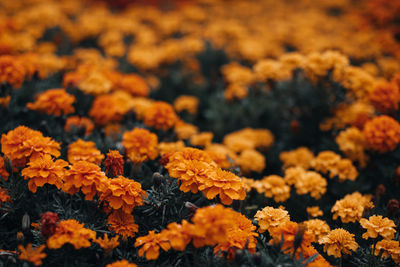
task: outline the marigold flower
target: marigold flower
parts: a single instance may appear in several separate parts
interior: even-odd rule
[[[134,237],[135,235],[138,231],[139,226],[135,223],[133,215],[126,213],[121,210],[116,210],[111,213],[108,217],[109,230],[112,231],[121,236],[124,241],[126,241],[128,237]]]
[[[332,151],[322,151],[311,161],[311,165],[313,169],[324,174],[329,173],[330,178],[335,178],[333,177],[338,176],[340,182],[347,180],[353,181],[357,178],[358,174],[357,170],[349,159],[343,159],[337,154]]]
[[[70,132],[71,131],[73,127],[78,128],[83,128],[85,131],[85,136],[89,135],[93,132],[94,128],[94,123],[88,118],[87,117],[71,116],[72,117],[68,117],[65,123],[64,130],[68,132]]]
[[[174,127],[178,120],[178,116],[175,113],[173,108],[170,104],[161,101],[157,101],[147,108],[144,114],[143,120],[146,126],[153,127],[157,129],[168,130]]]
[[[99,198],[103,201],[107,201],[112,208],[116,210],[121,209],[126,213],[131,213],[134,207],[143,205],[143,199],[147,196],[145,191],[141,189],[141,184],[132,180],[126,178],[122,176],[116,177],[118,178],[110,179],[107,186],[101,194]]]
[[[311,171],[306,171],[301,167],[291,167],[286,169],[284,178],[287,183],[291,185],[294,184],[296,188],[296,192],[300,195],[310,193],[311,196],[316,199],[320,199],[323,194],[325,194],[326,190],[327,182],[325,178],[324,178],[318,173]]]
[[[231,149],[236,152],[240,152],[247,149],[266,148],[270,147],[273,144],[274,138],[273,134],[269,130],[265,129],[259,129],[245,128],[238,131],[228,134],[224,138],[223,143]]]
[[[3,83],[7,83],[13,86],[14,89],[21,87],[24,81],[26,75],[26,71],[20,60],[12,56],[4,55],[0,57],[0,82]]]
[[[378,111],[384,113],[389,113],[398,110],[398,103],[400,100],[400,91],[396,84],[392,83],[386,83],[382,83],[377,85],[369,94],[369,100]]]
[[[186,95],[182,95],[175,99],[174,104],[173,104],[176,111],[179,112],[187,111],[189,114],[196,115],[198,110],[199,101],[197,97],[193,96]]]
[[[286,184],[284,179],[282,177],[275,175],[265,176],[260,182],[261,183],[261,187],[258,191],[260,192],[258,193],[264,193],[265,196],[269,198],[274,198],[275,202],[283,202],[287,200],[290,196],[290,187]]]
[[[292,167],[292,166],[299,167],[304,167],[302,168],[307,169],[311,166],[311,162],[314,158],[314,155],[308,148],[304,147],[300,147],[296,149],[289,151],[285,151],[280,153],[280,159],[283,163],[283,168]]]
[[[178,121],[175,126],[174,131],[178,138],[178,139],[183,140],[189,139],[192,136],[198,133],[198,128],[195,126],[191,124],[186,123],[182,121],[178,120]]]
[[[323,216],[323,212],[318,206],[314,206],[312,207],[307,207],[306,209],[308,216],[312,217],[316,217]]]
[[[368,157],[365,153],[366,145],[366,141],[364,136],[358,128],[354,127],[350,127],[345,130],[340,132],[338,136],[334,139],[339,146],[339,149],[349,158],[354,161],[358,161],[361,167],[365,167],[368,161]]]
[[[1,204],[4,202],[9,202],[11,201],[11,197],[8,195],[8,191],[5,189],[1,187],[0,188],[0,206],[1,208]]]
[[[191,241],[192,234],[195,229],[194,225],[185,220],[182,220],[181,224],[175,223],[175,222],[168,224],[167,229],[164,229],[161,233],[170,243],[171,247],[175,250],[182,251],[184,251],[186,247]]]
[[[333,219],[336,220],[339,216],[343,223],[355,222],[361,219],[365,209],[370,209],[374,207],[373,203],[371,201],[372,196],[368,195],[362,195],[358,192],[354,192],[353,194],[348,194],[342,199],[337,201],[332,208],[331,211],[333,214]]]
[[[126,92],[127,92],[133,96],[143,97],[147,97],[150,93],[150,89],[145,79],[140,76],[136,74],[122,74],[124,75],[120,75],[120,77],[116,82],[113,87],[118,90],[122,90]]]
[[[101,95],[96,97],[89,112],[90,117],[92,117],[96,124],[101,125],[105,125],[111,122],[117,122],[121,121],[126,112],[126,110],[120,105],[119,101],[110,95]]]
[[[372,238],[377,238],[379,234],[381,236],[385,239],[393,239],[396,232],[395,227],[396,229],[396,224],[391,220],[387,218],[383,218],[381,215],[377,216],[378,215],[374,215],[368,218],[368,220],[364,218],[360,219],[360,224],[363,228],[367,230],[368,231],[361,236],[365,239]]]
[[[70,170],[67,170],[63,178],[64,183],[62,189],[65,192],[71,195],[77,193],[80,189],[84,195],[85,193],[85,200],[92,200],[96,193],[100,193],[104,191],[108,184],[108,179],[102,171],[98,165],[89,162],[83,161],[78,161],[70,166]]]
[[[212,143],[206,147],[204,151],[206,151],[212,159],[220,168],[224,169],[228,169],[234,165],[237,160],[237,155],[230,149],[224,145],[215,143]]]
[[[104,234],[103,238],[97,238],[92,241],[96,243],[102,248],[103,248],[106,253],[111,253],[114,248],[118,247],[120,243],[119,244],[118,238],[119,240],[119,236],[118,236],[111,238],[110,239],[107,234],[108,233]]]
[[[23,126],[19,126],[13,130],[9,131],[7,134],[3,134],[1,138],[1,150],[12,162],[16,166],[21,167],[25,165],[27,160],[32,156],[37,156],[45,154],[48,154],[56,157],[60,156],[60,144],[56,142],[49,137],[44,137],[41,132],[33,130],[27,127]]]
[[[159,154],[162,155],[169,153],[173,153],[181,150],[185,147],[185,143],[181,140],[180,140],[176,142],[161,142],[158,144]]]
[[[84,92],[86,94],[99,95],[109,93],[112,87],[112,83],[101,71],[97,70],[94,69],[86,74],[83,78],[78,84],[78,88]]]
[[[252,149],[247,149],[242,151],[236,160],[237,163],[240,167],[240,169],[244,175],[247,175],[253,172],[261,173],[265,168],[266,166],[265,159],[264,155],[257,151]]]
[[[136,164],[146,161],[150,160],[154,160],[158,155],[158,136],[152,133],[146,129],[138,128],[134,128],[133,130],[125,132],[122,139],[122,144],[126,150],[126,154],[130,160]]]
[[[75,101],[75,97],[69,94],[63,89],[50,89],[38,95],[34,103],[27,103],[27,106],[29,109],[44,113],[49,115],[53,115],[57,116],[66,115],[72,113],[76,110],[74,109],[73,104]]]
[[[206,146],[210,145],[214,135],[213,134],[212,132],[202,132],[191,136],[190,139],[190,144],[193,146],[208,147]]]
[[[137,265],[133,263],[129,263],[128,261],[124,259],[124,260],[117,261],[110,264],[107,264],[106,267],[137,267]]]
[[[109,151],[106,158],[104,162],[104,164],[106,168],[106,173],[107,173],[113,177],[115,176],[122,175],[124,170],[124,160],[122,155],[116,150],[109,150]]]
[[[46,212],[42,214],[41,213],[41,218],[40,222],[41,228],[40,226],[41,233],[43,236],[47,238],[51,236],[55,233],[57,225],[59,221],[59,219],[58,214],[51,212]]]
[[[224,96],[227,101],[231,101],[237,99],[239,100],[242,99],[246,98],[248,96],[249,92],[248,88],[246,86],[239,84],[231,84],[229,85],[228,85],[224,92]]]
[[[18,246],[18,251],[19,249],[20,253],[18,257],[20,260],[27,261],[31,263],[36,266],[42,265],[42,259],[46,258],[47,255],[42,251],[47,247],[45,245],[41,245],[41,246],[36,248],[32,248],[32,244],[30,243],[25,247],[21,245]]]
[[[68,146],[68,161],[72,164],[73,164],[79,161],[85,161],[99,165],[102,161],[104,159],[104,155],[96,148],[96,144],[92,141],[83,141],[82,139],[78,139],[78,140],[72,143]]]
[[[225,79],[228,83],[240,84],[247,85],[251,84],[254,80],[254,75],[251,69],[247,67],[243,66],[236,62],[232,62],[222,67],[222,72]]]
[[[393,260],[395,263],[399,264],[400,262],[400,248],[399,241],[384,239],[376,243],[374,254],[376,256],[380,255],[381,251],[383,251],[382,256],[383,258],[387,258],[390,256]]]
[[[7,95],[9,96],[1,97],[0,98],[0,107],[4,108],[8,108],[9,104],[11,100],[11,96]]]
[[[50,184],[54,185],[59,189],[63,186],[62,179],[64,175],[66,170],[65,169],[69,164],[65,161],[60,159],[55,161],[52,158],[49,154],[45,154],[32,158],[28,164],[28,167],[24,168],[21,173],[25,180],[29,180],[28,187],[31,192],[36,193],[38,187],[42,187],[46,184]]]
[[[274,230],[274,228],[275,228],[287,221],[290,221],[290,217],[287,211],[279,208],[275,208],[267,206],[261,210],[257,211],[256,215],[254,217],[256,222],[257,220],[258,222],[259,227],[258,231],[261,233],[265,232],[267,230],[270,232]]]
[[[400,125],[397,121],[390,117],[385,115],[375,117],[371,120],[366,123],[363,130],[363,133],[366,139],[367,145],[372,149],[382,153],[395,150],[397,146],[400,141]]]
[[[335,229],[331,231],[325,236],[320,239],[319,243],[324,245],[324,250],[329,256],[333,256],[336,258],[342,257],[342,254],[347,254],[351,255],[353,253],[350,251],[356,251],[359,245],[355,242],[354,235],[343,229],[339,228],[340,229]]]
[[[47,239],[47,244],[48,248],[53,249],[57,249],[61,248],[65,244],[69,244],[73,245],[75,249],[85,248],[91,246],[90,240],[94,240],[96,237],[96,232],[92,230],[85,228],[84,224],[72,219],[61,221],[57,224],[55,233]]]
[[[321,238],[325,236],[330,232],[330,228],[328,224],[324,221],[319,219],[312,219],[303,222],[307,229],[306,231],[311,234],[312,238],[312,242],[318,242],[320,239]]]
[[[4,158],[0,156],[0,174],[1,178],[2,178],[6,181],[7,181],[9,177],[9,173],[7,171],[5,167],[5,163]]]
[[[138,255],[142,257],[144,254],[147,260],[152,260],[157,259],[159,255],[159,251],[160,247],[165,251],[167,251],[170,249],[170,245],[167,238],[163,236],[163,235],[159,233],[157,235],[154,231],[150,231],[147,236],[140,237],[136,239],[135,243],[135,247],[138,247],[143,246],[138,250]]]

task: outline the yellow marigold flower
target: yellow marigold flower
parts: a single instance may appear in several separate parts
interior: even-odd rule
[[[118,239],[120,238],[118,236],[111,238],[109,238],[107,234],[108,233],[104,234],[103,238],[97,238],[92,241],[96,243],[102,248],[103,248],[106,253],[109,253],[113,251],[114,249],[114,248],[118,247],[120,243],[119,243]]]
[[[93,132],[94,128],[94,123],[88,118],[87,117],[71,116],[72,117],[68,117],[65,123],[64,129],[66,132],[70,132],[74,126],[76,128],[81,128],[85,130],[85,136],[89,135]]]
[[[240,152],[247,149],[266,148],[270,147],[273,144],[274,138],[273,134],[269,130],[265,129],[259,129],[245,128],[238,131],[228,134],[224,138],[223,143],[232,150],[236,152]]]
[[[368,146],[372,149],[382,153],[395,150],[397,146],[400,141],[400,124],[394,119],[390,117],[385,115],[375,117],[371,120],[366,123],[363,130],[363,133],[366,139]]]
[[[360,219],[360,224],[363,228],[367,230],[368,231],[361,236],[365,239],[372,238],[377,238],[379,234],[381,236],[385,239],[393,239],[396,232],[395,227],[396,229],[396,224],[391,220],[387,218],[384,218],[380,215],[374,215],[368,218],[368,220],[364,218]]]
[[[108,179],[102,171],[98,165],[89,162],[83,161],[78,161],[70,166],[70,170],[67,170],[63,178],[64,183],[62,189],[65,192],[71,195],[77,193],[80,189],[84,195],[85,193],[85,200],[92,200],[96,193],[100,193],[104,191],[107,186]]]
[[[223,204],[228,205],[232,204],[233,200],[243,200],[246,196],[243,183],[241,178],[230,172],[221,169],[217,169],[213,172],[211,172],[209,176],[199,176],[197,180],[200,184],[198,188],[201,190],[208,199],[212,199],[219,195],[220,199]]]
[[[257,211],[256,215],[253,217],[255,217],[255,221],[258,221],[259,229],[257,230],[261,233],[265,232],[267,229],[270,233],[275,228],[287,221],[290,221],[290,217],[288,211],[279,208],[275,208],[267,206],[261,210]]]
[[[343,159],[337,154],[332,151],[322,151],[311,161],[311,165],[313,169],[324,174],[329,173],[330,178],[335,178],[333,177],[338,176],[340,182],[347,180],[353,181],[357,178],[358,174],[357,170],[349,159]]]
[[[141,188],[141,184],[130,179],[120,176],[116,177],[118,178],[110,179],[107,186],[101,194],[99,198],[103,201],[107,201],[111,207],[116,210],[121,209],[126,213],[131,213],[134,207],[143,205],[143,199],[146,198],[146,192]]]
[[[175,222],[168,224],[167,229],[164,229],[161,233],[163,237],[164,235],[166,239],[169,240],[171,246],[174,250],[183,251],[184,251],[186,247],[191,241],[192,234],[195,229],[194,225],[190,224],[187,220],[182,220],[181,224],[175,223]]]
[[[314,206],[312,207],[307,207],[306,209],[308,216],[312,217],[316,217],[323,216],[323,212],[318,206]]]
[[[91,246],[90,240],[94,240],[96,237],[96,232],[91,230],[84,227],[84,224],[78,222],[78,221],[71,219],[67,220],[61,221],[57,224],[55,233],[47,239],[47,244],[48,248],[53,249],[57,249],[61,248],[65,244],[69,244],[73,245],[75,249],[85,248]]]
[[[133,263],[129,263],[127,260],[123,259],[124,260],[117,261],[106,265],[106,267],[137,267],[137,265]]]
[[[231,84],[227,86],[224,92],[224,96],[227,101],[231,101],[235,99],[239,99],[238,100],[246,98],[248,96],[249,92],[247,87],[243,85],[239,84]]]
[[[385,83],[381,83],[376,86],[369,94],[369,100],[378,111],[384,113],[389,113],[398,110],[398,103],[400,100],[400,91],[396,84],[387,82]]]
[[[2,55],[1,57],[0,55],[0,82],[2,83],[6,83],[10,85],[15,89],[20,88],[23,83],[25,79],[26,73],[26,71],[22,63],[18,58],[11,56],[6,55]]]
[[[170,104],[161,101],[157,101],[147,108],[144,114],[143,120],[146,126],[153,127],[157,129],[168,130],[174,127],[178,120],[178,117],[175,112],[173,108]]]
[[[134,128],[133,130],[125,132],[122,139],[122,144],[125,148],[127,157],[134,163],[138,164],[142,162],[150,160],[154,160],[158,155],[158,136],[152,133],[146,129],[140,128]]]
[[[93,69],[95,70],[90,71],[87,75],[83,77],[82,81],[79,82],[78,87],[81,90],[86,94],[98,95],[105,94],[111,91],[112,85],[112,83],[101,71]]]
[[[19,254],[18,259],[29,262],[36,266],[42,265],[42,259],[46,258],[47,255],[42,251],[47,247],[45,245],[41,245],[41,246],[36,248],[32,248],[32,244],[30,243],[25,247],[21,245],[18,246]]]
[[[109,151],[105,160],[104,163],[106,170],[105,170],[107,174],[112,176],[113,177],[118,175],[122,175],[124,170],[124,160],[122,155],[116,150],[109,150]]]
[[[27,106],[29,109],[44,113],[49,115],[53,115],[57,116],[66,115],[74,112],[75,110],[73,104],[75,101],[75,97],[69,94],[63,89],[50,89],[38,95],[34,103],[27,103]]]
[[[235,153],[227,147],[221,144],[213,143],[209,145],[208,145],[205,150],[210,156],[215,163],[217,163],[218,166],[223,169],[227,169],[233,166],[237,160],[237,158],[236,153]]]
[[[33,130],[27,127],[23,126],[19,126],[13,130],[9,131],[7,134],[3,134],[1,138],[1,150],[12,162],[14,166],[21,167],[25,165],[27,161],[30,157],[48,154],[56,157],[60,156],[60,144],[49,137],[44,137],[41,132]]]
[[[192,136],[198,133],[198,128],[194,125],[183,122],[185,121],[178,120],[178,121],[175,126],[174,131],[178,138],[178,139],[183,140],[189,139]]]
[[[0,156],[0,177],[4,179],[6,181],[7,181],[9,177],[9,173],[7,171],[5,167],[5,161],[4,157]]]
[[[101,125],[105,125],[111,122],[117,122],[121,121],[126,111],[117,99],[111,95],[101,95],[96,97],[89,112],[90,117],[92,117],[96,124]]]
[[[313,237],[312,240],[312,242],[318,242],[321,238],[325,236],[330,232],[330,228],[328,224],[324,221],[319,219],[312,219],[303,222],[307,229],[306,231]]]
[[[332,208],[331,211],[333,214],[333,219],[336,220],[339,216],[343,223],[355,222],[361,219],[363,213],[365,209],[370,209],[374,207],[373,203],[371,201],[372,196],[368,195],[363,196],[358,192],[353,192],[355,193],[346,195],[343,199],[337,201]]]
[[[212,132],[202,132],[191,136],[190,139],[190,144],[193,146],[208,147],[206,146],[210,145],[214,135],[213,134]]]
[[[314,158],[314,155],[308,148],[304,147],[300,147],[296,149],[289,151],[285,151],[280,153],[280,159],[283,163],[283,168],[291,167],[293,166],[298,167],[296,166],[306,169],[310,168],[311,162]]]
[[[138,255],[141,257],[145,256],[147,260],[154,260],[158,258],[159,256],[159,252],[160,246],[164,251],[168,251],[171,247],[169,242],[167,238],[163,235],[159,233],[157,234],[153,231],[149,231],[148,235],[137,238],[135,242],[135,247],[138,247],[143,246],[138,250]]]
[[[127,92],[133,96],[143,97],[147,97],[150,93],[150,89],[145,79],[140,76],[136,74],[122,74],[124,75],[119,75],[119,79],[115,82],[114,87],[117,90],[122,90],[126,92]]]
[[[336,258],[342,257],[342,254],[347,254],[351,255],[353,253],[350,251],[356,251],[359,245],[355,242],[354,235],[343,229],[339,228],[340,229],[335,229],[331,231],[325,236],[320,239],[319,243],[324,245],[324,250],[329,256],[333,256]]]
[[[186,95],[182,95],[175,99],[174,104],[173,104],[176,111],[180,113],[181,112],[186,111],[191,114],[194,115],[196,115],[198,111],[198,109],[199,101],[197,97],[193,96]]]
[[[69,164],[65,161],[60,159],[54,162],[52,158],[49,154],[47,154],[32,158],[28,164],[28,167],[24,168],[21,173],[25,180],[29,179],[28,187],[31,192],[36,193],[37,187],[41,187],[45,184],[53,184],[59,189],[63,186],[62,178],[66,172],[65,168]]]
[[[160,155],[163,155],[168,153],[172,153],[180,151],[185,147],[185,143],[181,140],[180,140],[176,142],[161,142],[158,144],[158,148],[160,152]]]
[[[345,130],[340,132],[338,136],[337,136],[335,140],[338,145],[340,150],[349,158],[354,161],[358,161],[361,167],[365,167],[368,161],[368,157],[365,152],[366,146],[366,141],[364,136],[362,132],[358,128],[354,127],[350,127]]]
[[[83,141],[82,139],[78,139],[78,140],[72,143],[68,146],[68,161],[72,164],[73,164],[79,161],[85,161],[99,165],[102,161],[104,159],[104,155],[96,148],[96,144],[92,141]]]
[[[243,174],[250,174],[251,172],[255,172],[260,173],[265,169],[266,165],[265,160],[266,162],[264,155],[257,151],[252,149],[246,149],[245,151],[244,149],[236,159],[236,163],[240,166],[240,168]]]
[[[128,237],[134,237],[136,232],[138,232],[138,228],[139,226],[135,223],[133,215],[131,214],[126,213],[121,210],[116,210],[118,211],[113,211],[108,217],[109,230],[114,232],[120,236],[121,236],[124,241],[126,241]]]
[[[381,251],[383,251],[382,256],[383,258],[387,258],[390,256],[393,260],[395,263],[400,264],[400,250],[399,241],[384,239],[376,243],[374,254],[376,256],[380,255]]]
[[[286,184],[284,179],[281,177],[277,175],[271,175],[266,177],[265,177],[261,180],[262,188],[262,192],[266,197],[270,198],[274,198],[275,202],[283,202],[287,200],[290,196],[290,187]]]

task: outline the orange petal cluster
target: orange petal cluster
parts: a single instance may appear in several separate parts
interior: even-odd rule
[[[78,140],[72,143],[68,146],[68,161],[72,164],[73,164],[79,161],[85,161],[99,165],[102,161],[104,159],[104,155],[96,148],[96,144],[92,141],[84,141],[80,139],[78,139]]]
[[[372,149],[380,153],[383,153],[395,150],[397,146],[400,141],[400,124],[394,119],[386,115],[383,115],[375,117],[371,120],[366,123],[363,130],[363,133],[366,139],[367,145]]]
[[[38,95],[37,99],[32,103],[28,103],[27,106],[29,109],[33,110],[50,115],[60,116],[69,114],[74,113],[75,109],[74,110],[73,104],[75,101],[75,97],[69,94],[63,89],[50,89]]]
[[[124,133],[122,139],[122,145],[124,146],[127,156],[133,163],[138,164],[142,162],[150,160],[154,160],[158,155],[158,136],[152,133],[146,129],[140,128],[135,128],[132,130]]]

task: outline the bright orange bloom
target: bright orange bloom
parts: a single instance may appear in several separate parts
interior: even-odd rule
[[[73,127],[78,128],[83,128],[85,131],[85,136],[91,134],[94,129],[94,123],[88,118],[87,117],[71,116],[72,117],[68,117],[65,123],[64,130],[68,132],[70,132],[71,131]]]
[[[23,126],[19,126],[13,130],[9,131],[7,134],[3,134],[1,138],[1,151],[12,161],[13,165],[20,167],[24,166],[29,158],[32,156],[36,156],[45,154],[49,154],[56,157],[60,156],[60,144],[49,137],[44,137],[41,132],[33,130],[27,127]]]
[[[228,205],[232,204],[232,200],[242,200],[246,197],[246,193],[244,189],[244,185],[241,178],[230,172],[221,169],[217,169],[213,172],[210,172],[210,175],[206,176],[199,176],[197,180],[198,180],[199,184],[199,190],[201,190],[208,199],[212,199],[219,195],[220,199],[223,204]]]
[[[11,201],[11,197],[8,195],[8,191],[5,189],[1,187],[0,188],[0,206],[1,208],[1,204],[4,202],[9,202]]]
[[[391,257],[395,263],[400,264],[400,248],[399,241],[384,239],[376,243],[374,254],[376,256],[380,255],[381,251],[383,251],[382,256],[384,258],[388,258],[390,255]]]
[[[18,251],[19,249],[20,253],[18,257],[20,260],[27,261],[31,263],[36,266],[42,265],[42,259],[46,258],[46,254],[42,252],[46,247],[45,245],[41,245],[41,246],[36,248],[32,248],[32,244],[30,243],[25,247],[21,245],[18,246]]]
[[[351,160],[347,159],[342,159],[341,156],[332,151],[321,151],[311,162],[311,167],[317,171],[325,174],[329,173],[329,177],[332,178],[338,176],[340,182],[347,180],[354,181],[358,176],[358,172]]]
[[[267,230],[270,232],[274,230],[277,227],[287,221],[290,221],[290,217],[288,213],[288,211],[278,208],[276,209],[272,207],[267,206],[261,210],[257,211],[256,215],[254,216],[254,220],[259,222],[258,223],[259,227],[258,231],[261,233],[265,232]]]
[[[110,264],[107,264],[106,267],[137,267],[137,265],[133,263],[129,263],[128,261],[124,259],[124,260],[117,261]]]
[[[196,126],[185,122],[179,119],[175,125],[174,131],[177,136],[178,139],[180,140],[184,140],[188,139],[192,136],[198,133],[198,127],[196,127]]]
[[[289,151],[285,151],[280,153],[280,159],[283,163],[283,168],[292,167],[292,166],[297,167],[302,167],[307,170],[310,166],[310,164],[314,157],[314,155],[308,148],[304,147],[299,147],[299,148]]]
[[[138,164],[142,162],[150,160],[154,160],[158,155],[158,138],[156,134],[150,132],[149,130],[141,128],[134,128],[133,130],[125,132],[122,139],[122,144],[126,150],[126,154],[133,163]]]
[[[15,89],[20,88],[23,83],[25,79],[26,73],[26,71],[24,67],[18,59],[12,56],[4,55],[0,57],[0,82],[3,83],[7,83],[11,85]]]
[[[307,207],[306,211],[307,211],[308,216],[312,217],[316,217],[323,216],[323,212],[318,206],[315,206],[311,207]]]
[[[25,180],[29,180],[28,187],[31,192],[36,193],[37,187],[41,187],[45,184],[50,184],[54,185],[59,189],[63,186],[62,179],[64,175],[66,170],[64,168],[68,166],[68,162],[60,159],[55,161],[52,158],[49,154],[45,154],[37,157],[32,158],[28,164],[28,167],[24,168],[21,173]]]
[[[110,150],[107,154],[107,156],[104,162],[104,164],[106,168],[106,173],[112,176],[113,177],[118,175],[122,175],[124,170],[124,160],[122,155],[116,150]]]
[[[255,172],[260,173],[264,170],[266,166],[266,162],[265,158],[263,154],[253,149],[245,149],[240,153],[239,157],[237,157],[236,161],[237,163],[240,167],[241,172],[245,175],[252,173],[250,172]]]
[[[320,239],[321,238],[325,236],[330,232],[330,228],[328,224],[324,221],[319,219],[312,219],[303,222],[307,229],[306,231],[313,237],[312,240],[312,242],[318,242]]]
[[[161,142],[158,144],[158,148],[161,156],[168,153],[173,153],[181,150],[185,147],[185,143],[182,141],[180,140],[176,142]]]
[[[236,153],[235,153],[227,147],[224,145],[215,143],[211,143],[213,144],[208,145],[205,150],[219,167],[225,169],[227,169],[233,166],[237,160],[237,158]]]
[[[92,230],[85,228],[84,224],[72,219],[61,221],[57,224],[55,233],[47,239],[47,244],[48,248],[53,249],[57,249],[61,248],[65,244],[69,244],[73,245],[75,249],[85,248],[91,246],[90,240],[96,240],[96,232]]]
[[[72,143],[68,146],[68,161],[72,164],[73,164],[79,161],[84,161],[92,163],[99,165],[102,161],[104,159],[104,155],[96,148],[96,144],[92,141],[84,141],[80,139],[78,139],[78,140]]]
[[[287,183],[295,186],[296,190],[296,193],[300,195],[310,193],[311,197],[319,200],[324,193],[325,195],[327,183],[326,179],[322,177],[319,173],[311,171],[307,171],[300,167],[291,167],[286,169],[284,178]]]
[[[400,141],[400,124],[394,119],[390,117],[385,115],[375,117],[371,120],[366,123],[363,130],[363,133],[366,139],[368,146],[372,149],[382,153],[395,150],[397,146]]]
[[[361,226],[368,231],[361,236],[365,239],[372,238],[377,238],[379,234],[381,236],[385,239],[393,239],[396,232],[395,227],[396,229],[396,224],[391,220],[387,218],[383,218],[381,215],[377,216],[378,215],[374,215],[368,218],[368,220],[364,218],[363,218],[359,221]]]
[[[202,132],[191,136],[190,139],[190,144],[193,146],[208,147],[206,146],[210,145],[214,135],[213,134],[212,132]]]
[[[7,181],[9,177],[9,173],[7,171],[5,167],[5,163],[4,158],[0,156],[0,175],[3,179]]]
[[[135,247],[138,247],[143,246],[138,250],[138,255],[142,257],[143,257],[144,254],[147,260],[153,260],[158,258],[159,256],[159,252],[160,246],[164,251],[168,251],[170,249],[170,245],[167,238],[163,236],[163,235],[159,233],[157,234],[153,231],[149,231],[148,235],[137,238],[135,242]]]
[[[111,122],[118,122],[122,120],[123,116],[126,112],[126,111],[120,104],[118,100],[110,95],[101,95],[96,97],[89,112],[90,117],[92,117],[96,124],[101,125],[105,125]]]
[[[255,186],[254,186],[259,193],[264,193],[265,196],[269,198],[273,198],[275,202],[283,202],[287,200],[290,196],[290,187],[288,186],[283,178],[277,175],[270,175],[265,177],[260,181],[255,181]]]
[[[353,192],[355,193],[346,195],[343,199],[336,201],[335,205],[332,207],[331,211],[333,214],[333,219],[336,220],[339,216],[343,223],[355,222],[361,219],[363,214],[364,210],[373,208],[374,206],[371,200],[372,196],[368,195],[363,196],[358,192]]]
[[[359,245],[355,242],[354,235],[343,229],[339,228],[340,229],[335,229],[329,232],[328,236],[322,237],[319,241],[319,243],[324,245],[324,250],[329,256],[333,256],[336,258],[342,257],[342,254],[347,254],[351,255],[353,253],[350,251],[356,251]]]
[[[65,192],[71,195],[77,193],[80,189],[84,195],[85,193],[85,200],[92,200],[96,193],[100,193],[104,191],[107,186],[108,179],[105,175],[101,170],[99,166],[95,164],[83,161],[79,161],[71,165],[69,170],[67,170],[63,178],[64,183],[62,189]]]
[[[130,179],[128,179],[122,176],[118,176],[118,178],[110,179],[107,186],[104,190],[100,196],[100,200],[108,202],[109,206],[116,210],[121,209],[126,213],[131,213],[134,207],[143,205],[143,199],[146,198],[146,192],[141,188],[141,184]]]
[[[4,108],[8,108],[9,104],[11,100],[11,96],[9,94],[8,96],[2,97],[0,97],[0,107]]]
[[[223,141],[224,145],[225,145],[231,149],[236,152],[240,152],[247,149],[266,148],[270,147],[274,141],[274,137],[272,133],[267,129],[259,129],[245,128],[240,130],[239,130],[226,135]]]
[[[53,115],[57,116],[66,115],[74,112],[75,110],[73,104],[75,101],[75,97],[69,94],[63,89],[50,89],[38,95],[37,99],[32,103],[28,103],[27,106],[29,109],[44,113],[49,115]]]
[[[134,237],[136,232],[138,232],[138,227],[140,227],[136,224],[135,224],[133,215],[129,214],[126,213],[121,210],[116,210],[118,211],[113,211],[108,217],[109,230],[112,231],[121,236],[124,241],[129,237]]]
[[[178,120],[178,117],[175,112],[172,106],[168,103],[160,101],[157,101],[147,108],[144,114],[144,122],[146,126],[153,127],[157,129],[168,130],[174,127]]]
[[[109,253],[112,252],[113,249],[119,246],[119,240],[118,242],[119,237],[117,236],[110,239],[109,238],[107,234],[104,234],[103,238],[97,238],[93,240],[96,243],[102,248],[103,248],[105,252]]]
[[[198,104],[199,106],[199,101],[197,97],[186,95],[180,95],[174,102],[174,107],[177,112],[187,111],[189,113],[193,115],[197,114]]]
[[[396,84],[394,83],[382,83],[378,85],[377,85],[372,92],[370,92],[369,96],[369,100],[378,111],[384,113],[390,113],[390,112],[398,110],[398,103],[400,100],[400,91]]]
[[[129,93],[133,96],[146,97],[150,94],[150,89],[145,79],[144,79],[140,76],[136,74],[124,74],[119,76],[119,78],[114,85],[115,89],[117,90],[121,90],[125,91]]]
[[[181,224],[179,224],[175,222],[168,224],[167,229],[165,229],[159,234],[162,234],[170,243],[171,247],[175,250],[184,251],[187,245],[190,243],[193,231],[195,231],[195,227],[187,221],[186,220],[182,220]]]

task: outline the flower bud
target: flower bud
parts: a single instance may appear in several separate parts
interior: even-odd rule
[[[31,223],[30,222],[30,216],[26,213],[25,213],[22,218],[22,230],[25,231],[29,230],[30,228]]]
[[[164,176],[159,173],[160,172],[155,172],[152,177],[153,179],[153,183],[155,187],[159,187],[163,182],[165,180]]]

